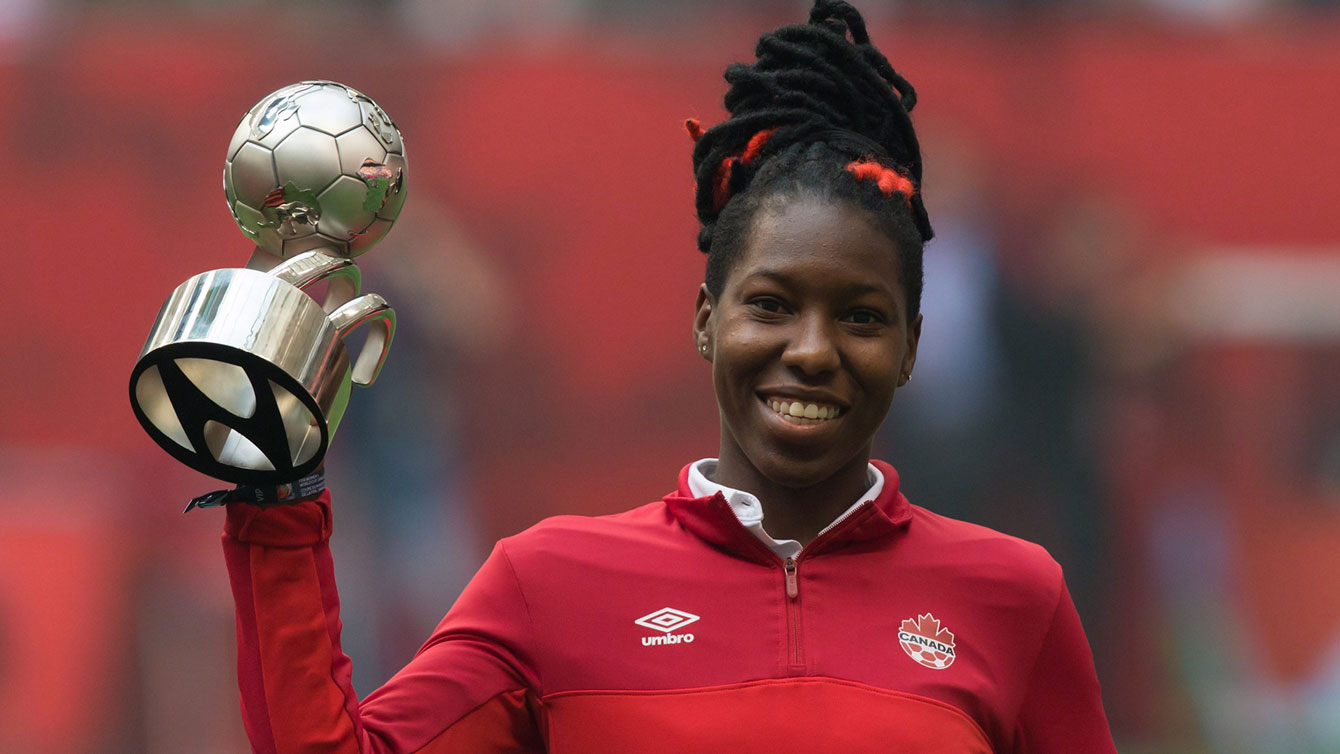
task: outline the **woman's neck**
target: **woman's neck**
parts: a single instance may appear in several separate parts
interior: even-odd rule
[[[772,480],[764,476],[746,459],[737,459],[724,451],[711,478],[718,484],[751,493],[758,498],[763,511],[764,529],[775,539],[793,539],[806,547],[840,515],[853,505],[870,487],[867,456],[860,455],[825,479],[813,484],[798,486]]]

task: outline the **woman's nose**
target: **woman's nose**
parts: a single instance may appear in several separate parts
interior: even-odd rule
[[[840,363],[835,334],[827,318],[815,316],[798,318],[782,357],[785,364],[807,375],[817,375],[836,370]]]

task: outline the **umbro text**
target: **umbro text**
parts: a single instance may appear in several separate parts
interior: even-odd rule
[[[640,639],[643,646],[648,646],[672,644],[687,643],[693,642],[695,638],[692,633],[687,633],[683,634],[668,634],[657,636],[645,636]]]

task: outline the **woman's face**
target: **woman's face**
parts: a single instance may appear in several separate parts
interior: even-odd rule
[[[921,317],[909,323],[896,246],[862,209],[841,202],[796,197],[777,207],[760,209],[742,254],[731,269],[719,298],[700,289],[694,333],[713,366],[713,379],[722,425],[721,462],[760,475],[772,484],[807,488],[857,466],[863,475],[874,434],[887,413],[896,387],[905,382],[915,360]]]

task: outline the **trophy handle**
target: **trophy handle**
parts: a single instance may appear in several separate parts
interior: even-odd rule
[[[361,274],[357,267],[350,259],[334,257],[318,251],[309,251],[291,258],[270,270],[270,274],[300,289],[305,290],[321,281],[328,281],[329,285],[322,307],[327,314],[331,314],[357,296],[361,288]]]
[[[372,322],[375,326],[370,331],[352,369],[352,382],[361,386],[371,385],[377,377],[386,359],[396,328],[396,316],[394,311],[380,294],[370,293],[347,302],[333,312],[329,317],[342,338],[361,325]]]

